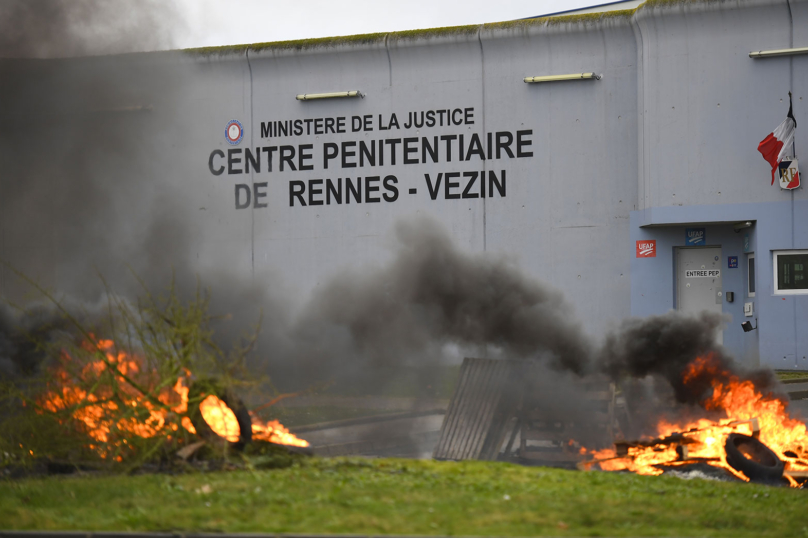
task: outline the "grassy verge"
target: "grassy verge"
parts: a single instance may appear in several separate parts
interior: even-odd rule
[[[45,529],[262,532],[440,534],[507,536],[551,535],[719,536],[808,536],[807,492],[746,484],[594,472],[588,473],[483,462],[458,463],[403,460],[313,460],[284,470],[201,474],[50,478],[0,482],[0,526],[9,529]]]
[[[808,372],[803,371],[797,372],[778,371],[776,374],[781,381],[790,380],[792,381],[801,380],[808,382]]]

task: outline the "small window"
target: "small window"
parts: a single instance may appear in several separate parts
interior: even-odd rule
[[[773,252],[774,271],[774,293],[777,295],[796,294],[808,294],[808,250],[788,250],[786,251],[777,251]]]
[[[747,256],[747,296],[751,298],[751,297],[755,297],[755,255],[752,253]]]

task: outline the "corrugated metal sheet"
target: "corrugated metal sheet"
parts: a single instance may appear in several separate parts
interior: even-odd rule
[[[438,442],[433,453],[433,458],[441,460],[495,459],[503,440],[506,426],[515,409],[515,400],[505,388],[515,370],[516,362],[500,360],[465,358],[462,364],[458,382],[442,425]]]

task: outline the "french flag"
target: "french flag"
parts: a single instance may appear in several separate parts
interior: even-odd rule
[[[769,164],[772,168],[772,186],[775,179],[775,172],[778,168],[780,161],[790,153],[794,137],[797,124],[792,112],[791,97],[791,93],[789,92],[790,105],[787,116],[783,122],[759,144],[758,150]]]

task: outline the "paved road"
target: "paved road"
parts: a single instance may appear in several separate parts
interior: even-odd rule
[[[403,417],[361,424],[338,425],[305,432],[300,435],[310,442],[316,454],[327,456],[346,455],[350,454],[372,456],[390,456],[416,458],[430,458],[443,420],[444,412],[436,412],[428,415]]]
[[[358,397],[323,395],[311,395],[285,399],[277,403],[277,407],[295,408],[306,407],[334,407],[358,409],[366,409],[384,411],[401,411],[405,410],[412,411],[424,409],[446,408],[449,400],[432,398],[398,397],[374,396],[362,396]]]

